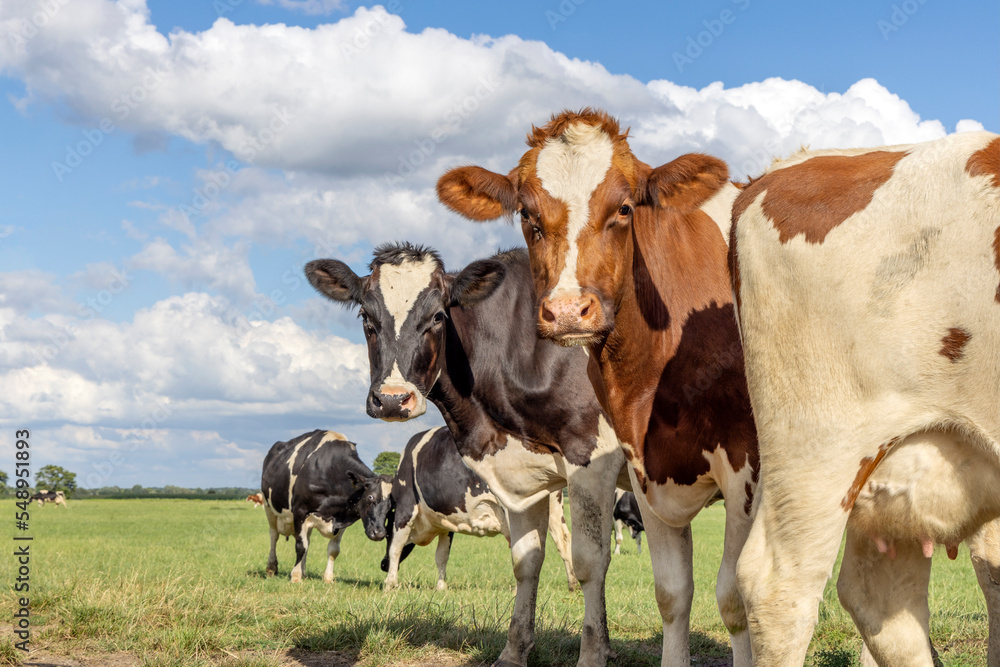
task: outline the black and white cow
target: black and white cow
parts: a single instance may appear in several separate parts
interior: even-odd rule
[[[428,398],[440,409],[466,464],[482,476],[508,511],[517,592],[507,642],[497,665],[525,665],[534,641],[534,623],[538,578],[543,559],[550,493],[567,486],[575,528],[572,544],[573,564],[584,593],[585,605],[579,665],[603,666],[611,653],[606,620],[604,582],[611,555],[605,539],[611,531],[615,482],[630,488],[623,452],[594,394],[587,373],[588,359],[585,351],[557,346],[537,338],[533,283],[525,250],[511,250],[471,264],[457,274],[448,274],[433,250],[401,244],[378,247],[368,276],[359,277],[344,263],[330,259],[310,261],[305,272],[316,290],[339,303],[358,305],[369,350],[372,383],[367,401],[368,415],[386,420],[407,420],[425,413]]]
[[[270,552],[266,570],[268,574],[277,574],[276,543],[279,535],[295,536],[296,562],[291,572],[291,582],[300,582],[305,575],[306,559],[311,531],[316,528],[323,537],[329,538],[327,566],[323,578],[325,582],[332,582],[334,563],[340,551],[340,542],[346,528],[361,518],[368,538],[378,541],[385,538],[384,515],[388,499],[379,504],[372,503],[363,515],[358,506],[363,497],[372,496],[380,478],[359,459],[355,445],[338,432],[318,430],[273,445],[264,460],[261,483],[265,511],[270,528]],[[375,518],[381,514],[381,523]]]
[[[641,554],[642,533],[644,528],[639,507],[634,493],[619,490],[616,495],[617,499],[613,512],[613,516],[615,523],[615,554],[620,554],[620,549],[623,539],[623,526],[627,526],[636,542],[637,553]]]
[[[389,590],[398,584],[398,567],[415,545],[426,546],[437,537],[438,543],[435,557],[439,574],[437,590],[446,590],[446,571],[453,535],[457,533],[481,537],[502,534],[509,542],[510,536],[506,511],[484,480],[464,463],[449,430],[443,427],[415,434],[408,442],[395,475],[383,481],[374,499],[364,497],[361,507],[390,495],[393,511],[389,513],[392,523],[388,527],[387,551],[381,567],[387,574],[384,587]],[[564,561],[570,590],[578,590],[579,584],[573,572],[570,548],[570,536],[565,523],[561,490],[550,495],[549,530]]]
[[[56,505],[61,505],[66,508],[66,501],[64,491],[51,491],[43,489],[38,491],[30,497],[30,500],[37,501],[40,507],[50,502]]]

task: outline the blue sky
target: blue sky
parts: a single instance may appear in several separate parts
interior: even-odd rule
[[[509,226],[473,226],[448,213],[433,199],[434,180],[450,165],[473,162],[506,171],[520,155],[526,130],[564,107],[603,106],[632,127],[632,149],[654,165],[695,149],[726,158],[735,178],[751,174],[798,147],[859,146],[927,140],[958,130],[1000,130],[997,39],[1000,4],[924,2],[765,3],[755,0],[632,4],[585,1],[479,3],[400,0],[375,6],[334,0],[121,0],[6,0],[0,8],[0,177],[6,185],[0,223],[0,445],[11,462],[14,429],[33,430],[35,465],[60,464],[77,473],[82,485],[256,485],[262,456],[273,442],[315,428],[337,428],[356,441],[369,464],[381,449],[400,449],[411,433],[441,423],[436,414],[405,425],[374,422],[363,413],[368,365],[355,316],[320,299],[301,278],[301,264],[320,255],[344,259],[361,273],[375,243],[404,239],[437,246],[451,268],[521,239]]]

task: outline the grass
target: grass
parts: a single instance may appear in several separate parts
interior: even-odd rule
[[[400,569],[401,589],[383,594],[379,565],[386,544],[369,542],[357,526],[345,534],[333,586],[322,583],[326,541],[314,534],[306,582],[294,586],[287,580],[294,554],[293,542],[279,541],[279,577],[264,577],[269,538],[263,512],[242,501],[150,500],[72,500],[68,508],[32,508],[31,597],[33,646],[71,654],[129,652],[147,667],[193,666],[276,667],[284,650],[342,651],[366,667],[449,659],[455,664],[491,663],[504,646],[515,591],[506,541],[456,536],[448,573],[449,591],[437,593],[433,547],[418,548]],[[985,607],[964,546],[957,561],[935,557],[931,586],[932,639],[944,666],[985,665],[987,628]],[[634,541],[626,538],[621,555],[612,557],[607,589],[609,627],[618,665],[658,665],[661,638],[648,553],[637,556]],[[582,594],[568,592],[561,561],[550,540],[539,589],[535,644],[531,665],[575,665],[583,610]],[[696,582],[691,639],[696,664],[716,664],[728,654],[728,639],[715,607],[714,581],[721,554],[724,512],[721,505],[706,509],[694,524]],[[839,605],[832,580],[828,586],[807,664],[824,667],[856,664],[861,642],[848,615]],[[6,636],[0,643],[0,664],[17,664],[17,654]],[[6,591],[5,609],[13,611],[16,597],[11,584]],[[13,582],[14,558],[6,558],[7,581]]]

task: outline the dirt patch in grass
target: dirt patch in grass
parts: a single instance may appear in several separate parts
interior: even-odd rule
[[[127,653],[114,653],[106,654],[98,653],[68,656],[53,653],[44,650],[32,650],[22,664],[26,667],[138,667],[141,663],[135,656]]]

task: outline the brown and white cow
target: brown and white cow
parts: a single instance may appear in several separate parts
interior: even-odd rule
[[[654,169],[635,158],[616,121],[604,113],[585,110],[579,113],[564,112],[528,135],[529,150],[510,174],[497,174],[478,167],[460,167],[445,174],[437,183],[440,200],[458,213],[477,221],[518,214],[528,246],[538,302],[537,321],[540,334],[564,345],[586,345],[589,352],[591,380],[629,459],[652,558],[657,601],[663,621],[663,664],[689,664],[689,619],[693,588],[690,521],[720,490],[727,502],[726,538],[716,591],[720,611],[731,636],[736,666],[750,664],[750,642],[736,578],[736,561],[750,527],[750,512],[757,481],[757,448],[729,282],[726,239],[731,205],[738,193],[723,162],[705,155],[687,155]]]
[[[751,397],[759,431],[762,482],[755,523],[739,563],[739,578],[751,625],[755,660],[766,665],[802,665],[817,617],[817,604],[834,564],[845,526],[848,540],[837,589],[877,663],[884,665],[929,665],[927,586],[934,544],[943,544],[953,557],[958,543],[969,539],[978,577],[987,595],[992,633],[989,665],[1000,665],[998,604],[1000,583],[1000,380],[1000,136],[987,133],[964,133],[921,144],[841,151],[805,151],[776,164],[744,190],[734,205],[731,257]]]

